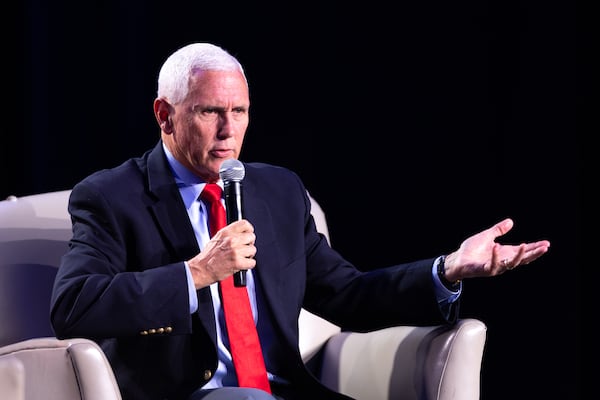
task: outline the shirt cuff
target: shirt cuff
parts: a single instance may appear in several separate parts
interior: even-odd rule
[[[432,268],[432,275],[434,283],[434,288],[436,297],[438,304],[442,304],[453,303],[459,298],[462,291],[463,283],[461,280],[456,291],[451,290],[446,287],[441,281],[439,276],[437,272],[437,267],[441,259],[441,256],[434,261]]]
[[[190,310],[190,315],[196,312],[198,308],[198,302],[197,295],[195,287],[189,266],[187,261],[184,261],[187,280]]]

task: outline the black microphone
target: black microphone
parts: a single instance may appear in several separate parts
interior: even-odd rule
[[[241,182],[245,175],[245,169],[242,163],[236,159],[226,159],[221,165],[219,172],[221,178],[224,184],[224,195],[226,208],[227,224],[237,221],[242,219],[242,196],[241,192],[242,184]],[[246,270],[242,270],[235,273],[233,277],[234,281],[234,285],[239,287],[246,286]]]

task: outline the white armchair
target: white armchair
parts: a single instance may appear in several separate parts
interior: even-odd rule
[[[60,259],[67,249],[67,242],[71,235],[70,221],[66,208],[69,191],[61,191],[17,198],[12,197],[0,202],[0,398],[14,400],[121,400],[119,389],[111,367],[102,350],[95,342],[83,338],[60,340],[53,336],[49,316],[52,285]]]
[[[0,327],[0,393],[7,398],[21,400],[121,399],[113,372],[100,348],[92,341],[85,339],[59,340],[53,336],[49,319],[50,297],[54,276],[71,234],[71,226],[67,208],[69,190],[6,199],[0,202]],[[451,328],[439,326],[423,327],[400,326],[367,333],[341,332],[338,327],[304,310],[300,316],[300,347],[305,362],[313,367],[327,386],[357,399],[371,400],[384,399],[400,399],[475,400],[479,398],[481,365],[486,336],[486,325],[477,319],[464,319]],[[325,215],[318,203],[311,198],[317,228],[330,240]]]
[[[300,318],[300,347],[305,363],[320,355],[318,367],[321,381],[331,388],[359,400],[430,400],[477,400],[480,394],[480,375],[487,328],[482,321],[475,319],[462,319],[453,327],[437,326],[420,327],[408,326],[398,326],[366,333],[341,332],[339,327],[303,309]],[[312,212],[317,228],[331,243],[325,213],[311,195]]]

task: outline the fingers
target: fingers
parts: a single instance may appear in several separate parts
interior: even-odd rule
[[[518,266],[526,265],[537,259],[548,251],[550,243],[547,241],[538,241],[540,242],[528,243],[523,243],[518,246],[503,245],[495,244],[492,262],[494,266],[500,273],[515,269]]]
[[[246,220],[240,220],[231,223],[220,230],[215,234],[211,240],[213,242],[218,242],[220,248],[224,250],[229,248],[229,246],[234,246],[253,245],[255,240],[254,230],[253,225]]]
[[[257,251],[255,244],[256,238],[252,224],[245,220],[240,220],[232,223],[219,230],[206,244],[200,253],[187,262],[193,275],[194,282],[197,288],[204,287],[216,282],[224,279],[239,271],[251,269],[256,266],[255,256]]]
[[[529,243],[525,245],[525,253],[523,257],[522,264],[527,264],[535,260],[544,254],[548,251],[550,246],[550,241],[538,241],[540,242]]]
[[[549,250],[550,242],[545,240],[543,241],[528,243],[523,243],[518,246],[501,245],[497,245],[499,252],[502,252],[503,256],[497,256],[500,260],[500,266],[508,270],[511,270],[518,266],[528,264],[545,254]]]
[[[252,224],[248,221],[246,220],[239,220],[231,223],[223,229],[225,229],[230,230],[230,231],[239,233],[244,232],[249,232],[253,233],[254,232],[254,228]]]
[[[545,253],[549,248],[550,246],[550,242],[546,240],[535,242],[526,244],[526,252],[531,253],[537,253],[541,252],[541,254]]]
[[[495,274],[500,274],[513,269],[522,264],[523,262],[525,251],[525,244],[521,244],[520,246],[515,246],[501,245],[495,242],[492,253],[491,267]]]
[[[517,267],[518,266],[523,264],[523,257],[525,253],[525,244],[521,244],[518,248],[516,255],[513,256],[515,257],[509,258],[505,258],[501,260],[502,265],[505,269],[506,270],[511,270]]]
[[[224,228],[213,239],[218,241],[219,254],[214,255],[220,258],[225,268],[229,267],[232,272],[236,272],[243,269],[250,269],[254,267],[256,262],[253,258],[256,254],[257,250],[254,244],[256,239],[253,226],[247,220],[241,220],[235,222]]]

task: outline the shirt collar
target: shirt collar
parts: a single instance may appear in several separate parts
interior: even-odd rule
[[[183,200],[187,209],[189,209],[194,202],[194,201],[198,200],[199,196],[207,183],[189,170],[174,157],[163,142],[162,146],[165,153],[176,183],[177,184]],[[220,180],[216,183],[223,188],[222,180]]]

